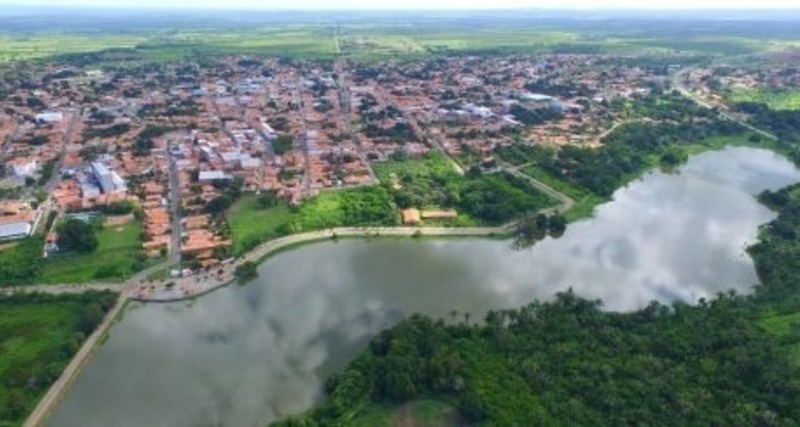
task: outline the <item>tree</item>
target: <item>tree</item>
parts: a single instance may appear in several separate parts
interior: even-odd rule
[[[566,230],[567,222],[566,218],[562,215],[558,214],[550,217],[548,223],[548,230],[549,234],[553,237],[559,237],[563,235]]]
[[[59,226],[58,231],[59,236],[57,242],[60,249],[85,253],[89,253],[95,251],[98,245],[98,240],[93,227],[87,223],[77,219],[71,218]]]
[[[292,149],[293,144],[293,140],[290,136],[284,135],[280,135],[272,143],[274,151],[276,155],[282,155]]]
[[[223,194],[210,201],[206,206],[206,211],[210,214],[220,214],[226,210],[232,205],[233,201],[227,194]]]
[[[265,209],[273,207],[277,205],[280,200],[278,196],[276,191],[272,190],[273,191],[267,191],[262,194],[258,199],[258,203],[260,207]]]
[[[240,282],[248,281],[254,279],[258,276],[258,264],[252,261],[248,261],[236,267],[235,275]]]

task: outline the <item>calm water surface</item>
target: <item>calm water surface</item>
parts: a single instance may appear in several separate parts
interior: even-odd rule
[[[563,238],[543,241],[531,249],[515,253],[508,242],[476,239],[428,241],[398,240],[349,240],[311,245],[274,257],[260,267],[260,278],[246,286],[232,286],[195,301],[173,305],[131,305],[102,348],[75,385],[51,421],[52,426],[80,427],[203,426],[260,426],[279,417],[307,409],[320,399],[320,386],[328,374],[342,368],[373,334],[413,312],[448,318],[452,309],[480,316],[488,309],[516,307],[571,287],[581,296],[602,299],[609,310],[634,310],[654,299],[691,301],[733,288],[746,293],[758,281],[744,248],[756,240],[757,227],[775,216],[757,203],[752,195],[800,181],[800,173],[785,159],[765,150],[731,148],[696,156],[676,174],[651,173],[614,194],[614,201],[599,207],[594,218],[570,226]]]

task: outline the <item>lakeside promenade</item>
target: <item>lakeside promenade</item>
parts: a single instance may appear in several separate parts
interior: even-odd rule
[[[467,227],[463,228],[441,227],[343,227],[295,234],[267,241],[231,263],[214,269],[209,273],[194,274],[186,277],[171,279],[163,279],[156,283],[142,281],[129,283],[126,286],[132,300],[146,302],[174,302],[201,296],[228,285],[236,280],[235,274],[236,268],[248,262],[258,263],[277,252],[303,244],[339,238],[361,237],[366,238],[381,237],[486,237],[508,235],[513,229],[513,224],[499,227]]]
[[[506,235],[513,229],[511,225],[498,227],[479,227],[457,228],[435,227],[428,228],[416,227],[344,227],[296,234],[279,238],[265,242],[235,261],[220,268],[216,272],[203,275],[198,274],[180,278],[162,280],[160,284],[154,284],[138,278],[122,284],[45,285],[5,289],[5,293],[18,292],[73,293],[93,290],[97,291],[108,290],[120,292],[117,303],[106,315],[101,323],[85,342],[24,423],[23,427],[42,427],[51,413],[63,399],[72,384],[87,364],[115,321],[121,314],[128,301],[134,301],[164,303],[181,301],[203,295],[226,286],[235,281],[235,268],[247,262],[259,262],[278,252],[303,244],[320,241],[351,237],[412,237],[419,236],[442,237],[486,237]]]

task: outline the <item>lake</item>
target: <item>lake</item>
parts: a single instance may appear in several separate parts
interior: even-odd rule
[[[308,245],[276,256],[261,265],[259,278],[245,286],[231,286],[194,301],[168,305],[132,303],[55,413],[49,425],[61,427],[220,426],[261,426],[276,418],[306,410],[320,400],[323,379],[344,367],[375,333],[414,312],[449,318],[453,310],[479,318],[489,309],[517,307],[571,287],[579,296],[602,299],[609,310],[635,310],[654,300],[691,302],[731,289],[747,293],[757,281],[753,265],[744,249],[756,240],[758,226],[775,217],[753,197],[764,189],[776,189],[800,180],[800,172],[785,159],[769,151],[746,148],[730,148],[695,156],[675,174],[652,172],[615,193],[613,201],[598,207],[595,217],[570,225],[564,237],[544,240],[529,250],[513,251],[509,241],[478,239],[428,240],[345,240]]]

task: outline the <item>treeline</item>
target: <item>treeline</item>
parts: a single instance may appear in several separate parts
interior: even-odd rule
[[[32,237],[28,237],[19,243],[16,247],[10,248],[0,251],[0,287],[35,284],[41,272],[42,256],[42,248],[43,244],[40,238]]]
[[[749,248],[748,252],[755,262],[757,272],[762,282],[769,286],[762,286],[758,294],[762,298],[768,299],[772,302],[788,308],[789,312],[797,312],[796,304],[800,301],[800,296],[798,279],[800,275],[800,211],[800,184],[796,184],[777,191],[766,191],[759,196],[760,201],[778,213],[778,217],[766,226],[762,227],[759,237],[759,243]]]
[[[674,148],[697,143],[709,137],[721,135],[734,135],[742,132],[740,126],[734,123],[723,121],[678,124],[666,123],[632,123],[622,126],[604,139],[602,148],[597,149],[566,146],[560,149],[553,158],[542,158],[538,165],[554,176],[585,188],[601,196],[607,197],[628,180],[660,162],[671,164],[677,155]]]
[[[743,102],[735,105],[733,109],[750,115],[753,122],[756,126],[768,129],[784,142],[800,142],[800,111],[782,110],[774,110],[769,108],[767,104],[752,102]]]
[[[92,128],[86,131],[84,136],[88,139],[95,138],[111,138],[123,135],[131,130],[131,125],[127,123],[119,123],[107,127],[101,128]]]
[[[280,426],[345,425],[357,415],[359,409],[372,403],[400,404],[416,398],[431,397],[451,402],[470,422],[485,425],[791,425],[800,418],[800,385],[794,379],[799,372],[783,355],[777,341],[759,329],[753,318],[753,300],[732,293],[694,307],[679,303],[669,306],[653,303],[641,311],[625,314],[603,312],[599,302],[584,300],[569,292],[559,294],[552,303],[534,303],[520,309],[489,312],[483,325],[449,324],[417,315],[378,335],[344,373],[331,379],[326,386],[329,393],[328,402],[305,417],[281,422]]]
[[[555,121],[560,119],[564,116],[556,110],[548,107],[530,109],[517,104],[510,108],[509,113],[526,126],[537,126],[551,121]]]

